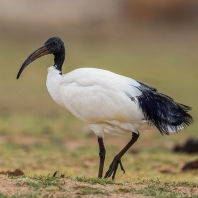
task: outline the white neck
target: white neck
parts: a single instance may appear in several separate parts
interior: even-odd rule
[[[63,106],[60,95],[60,85],[62,77],[62,76],[58,70],[53,66],[52,66],[48,68],[48,72],[47,79],[46,83],[47,89],[54,101],[60,105]]]

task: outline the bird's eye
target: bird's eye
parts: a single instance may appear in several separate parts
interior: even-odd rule
[[[57,44],[54,42],[51,44],[54,46]]]

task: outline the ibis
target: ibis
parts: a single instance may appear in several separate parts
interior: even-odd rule
[[[138,139],[140,134],[139,131],[145,131],[154,128],[158,129],[162,135],[168,135],[173,132],[178,132],[193,122],[193,118],[188,112],[191,108],[191,107],[175,102],[172,98],[159,92],[151,86],[145,83],[105,70],[93,68],[82,68],[76,69],[66,74],[62,74],[62,68],[65,58],[65,47],[63,41],[58,37],[52,37],[47,40],[42,47],[39,48],[31,54],[29,56],[22,65],[17,75],[17,79],[19,78],[23,70],[33,61],[45,55],[50,54],[54,54],[54,64],[48,68],[47,80],[46,83],[47,89],[54,101],[69,111],[79,119],[88,124],[90,128],[97,136],[99,148],[99,164],[98,177],[102,178],[106,152],[103,140],[104,136],[104,133],[107,133],[120,136],[129,133],[133,134],[127,145],[114,157],[107,171],[104,176],[104,178],[115,177],[118,167],[125,173],[125,170],[121,160],[123,156],[127,151]]]

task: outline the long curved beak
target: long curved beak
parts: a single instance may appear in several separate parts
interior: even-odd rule
[[[16,78],[18,79],[20,76],[22,72],[26,67],[27,66],[32,62],[37,59],[41,57],[50,53],[47,47],[45,46],[43,46],[39,48],[30,55],[29,56],[22,65],[18,73]]]

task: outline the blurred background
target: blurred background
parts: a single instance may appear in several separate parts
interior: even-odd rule
[[[152,173],[153,168],[161,169],[164,164],[172,164],[176,172],[182,167],[185,161],[196,159],[196,155],[177,155],[170,153],[175,144],[182,143],[189,137],[198,138],[198,106],[197,101],[198,91],[197,87],[198,59],[198,2],[194,0],[160,0],[107,0],[83,0],[77,0],[73,1],[65,0],[54,1],[50,0],[24,0],[12,1],[0,0],[0,62],[1,66],[0,81],[0,169],[5,170],[9,169],[20,168],[27,174],[34,174],[38,173],[45,174],[58,170],[70,175],[85,175],[90,176],[97,175],[98,157],[98,147],[96,138],[86,125],[78,120],[68,112],[60,107],[50,98],[45,85],[47,68],[53,64],[53,56],[46,56],[32,63],[23,73],[20,79],[16,81],[16,75],[21,65],[30,53],[42,45],[49,37],[58,36],[65,42],[66,50],[66,60],[62,70],[65,73],[80,67],[94,67],[108,70],[148,83],[163,93],[170,96],[180,103],[193,107],[191,113],[194,119],[194,124],[178,134],[162,137],[158,131],[142,132],[139,140],[134,146],[134,153],[139,153],[138,156],[127,153],[131,157],[125,158],[126,166],[130,169],[127,173],[129,177],[118,175],[122,178],[138,179],[140,175],[130,175],[130,171],[139,169],[143,177],[148,177],[159,174],[161,172]],[[121,138],[106,135],[105,141],[108,153],[106,168],[115,154],[125,145],[131,136],[130,134]],[[148,172],[144,172],[140,164],[141,160],[149,161]],[[190,173],[186,178],[194,179]],[[84,172],[89,166],[90,173]],[[157,154],[152,154],[154,149]],[[178,178],[176,173],[173,178]],[[163,178],[163,174],[158,176]]]

